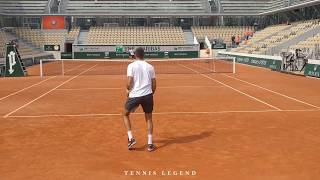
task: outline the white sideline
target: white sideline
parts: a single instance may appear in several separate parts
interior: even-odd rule
[[[287,98],[301,103],[315,108],[320,109],[320,107],[297,99],[286,95],[269,89],[263,87],[247,81],[234,77],[233,77],[229,75],[223,74],[223,75],[227,77],[232,78],[241,82],[246,83],[255,87],[257,87],[270,92]],[[259,68],[265,69],[266,68],[258,67]],[[245,64],[239,64],[242,65],[247,65]],[[202,68],[204,67],[196,66]],[[247,66],[251,66],[253,65],[249,65]],[[255,67],[257,66],[252,66]],[[205,69],[207,69],[206,67]]]
[[[275,91],[269,89],[258,85],[244,80],[234,77],[224,74],[223,75],[233,79],[237,80],[241,82],[246,83],[255,87],[257,87],[270,92],[286,98],[290,99],[303,104],[316,108],[320,109],[320,107],[306,102],[292,97],[286,95]]]
[[[18,111],[23,108],[24,108],[34,102],[41,98],[50,93],[56,89],[67,83],[83,74],[89,71],[95,67],[97,66],[97,64],[93,66],[88,69],[87,69],[84,71],[83,71],[79,74],[70,78],[63,82],[59,85],[50,90],[34,99],[25,104],[14,110],[3,116],[5,118],[6,118],[12,114]]]
[[[126,88],[116,87],[106,87],[104,88],[59,88],[55,90],[58,91],[71,91],[76,90],[74,91],[79,90],[123,90]],[[179,88],[200,88],[205,87],[209,88],[220,87],[226,87],[222,85],[217,85],[215,86],[161,86],[156,88],[164,89]]]
[[[210,111],[190,112],[154,112],[153,115],[165,115],[184,114],[220,114],[239,113],[260,113],[279,112],[315,112],[320,111],[320,110],[316,109],[312,109],[292,110],[272,110],[268,109],[270,110],[246,110],[240,111],[242,110],[236,111],[214,111],[210,112]],[[60,114],[42,115],[15,115],[7,117],[9,118],[37,118],[56,117],[86,117],[105,116],[122,116],[122,114],[120,113],[98,113],[96,114]],[[145,113],[133,113],[133,115],[142,115]]]
[[[84,66],[84,64],[80,64],[80,65],[66,71],[64,72],[66,73],[77,69],[82,66]]]
[[[257,98],[246,93],[230,86],[226,84],[211,77],[204,74],[202,74],[199,72],[191,68],[181,64],[179,64],[179,65],[184,67],[188,69],[201,75],[202,76],[214,81],[227,87],[248,97],[255,100],[256,101],[257,101],[270,107],[277,110],[281,110],[281,109],[270,104]]]
[[[77,66],[64,72],[63,73],[63,74],[71,71],[75,70],[84,65],[85,64],[81,64]],[[46,75],[43,75],[43,69],[43,64],[41,64],[39,65],[42,66],[41,68],[40,66],[40,76],[40,77],[44,77]],[[63,72],[63,69],[62,70]]]
[[[12,96],[22,92],[33,87],[43,83],[44,82],[45,82],[51,79],[56,77],[57,76],[52,76],[54,77],[51,77],[47,79],[41,81],[29,86],[17,91],[10,94],[1,98],[0,97],[0,101]]]

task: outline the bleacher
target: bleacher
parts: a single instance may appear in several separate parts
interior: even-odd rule
[[[103,13],[104,14],[142,14],[140,13],[164,14],[195,13],[205,13],[208,9],[205,4],[205,2],[208,3],[207,1],[203,0],[171,0],[173,1],[165,0],[147,0],[129,1],[119,0],[121,1],[111,0],[69,0],[66,9],[66,13],[81,14],[85,13],[88,14],[92,13],[95,14]]]
[[[68,33],[66,37],[66,40],[71,41],[77,40],[75,39],[78,37],[80,30],[80,28],[78,27],[72,27],[72,28]]]
[[[296,5],[308,2],[313,1],[315,0],[291,0],[291,4],[289,5]]]
[[[274,1],[270,1],[268,8],[268,10],[274,10],[282,8],[287,6],[289,4],[285,2],[287,1],[281,0],[272,0]]]
[[[33,49],[32,47],[23,42],[12,35],[6,32],[2,31],[0,31],[0,58],[4,58],[5,52],[5,44],[13,40],[15,41],[18,40],[17,45],[19,52],[20,55],[22,59],[32,59],[33,57],[47,55],[49,54],[45,53],[44,53],[38,50]]]
[[[271,27],[265,29],[260,32],[256,33],[252,39],[246,42],[239,47],[231,51],[238,52],[257,54],[267,54],[268,50],[280,44],[290,40],[296,37],[313,28],[319,27],[320,29],[320,25],[318,20],[308,20],[310,21],[305,21],[294,23],[291,25],[279,25]],[[273,36],[269,37],[267,37],[271,35]]]
[[[233,52],[250,53],[255,53],[255,51],[259,51],[264,45],[263,40],[270,36],[279,32],[287,28],[289,26],[287,25],[274,25],[276,26],[271,26],[264,29],[255,33],[253,37],[247,41],[246,41],[239,46],[238,48],[232,49]]]
[[[316,47],[320,45],[320,34],[318,34],[314,36],[308,38],[303,41],[301,41],[295,45],[290,46],[289,49],[291,51],[295,51],[293,50],[299,49],[303,51],[304,52],[309,52],[310,50],[314,50]]]
[[[41,49],[43,49],[44,44],[45,45],[58,45],[62,46],[67,39],[72,40],[73,40],[77,37],[79,32],[79,28],[75,28],[70,31],[69,33],[65,30],[48,30],[32,29],[25,27],[20,27],[22,28],[18,28],[14,29],[15,34],[21,38],[22,39],[28,42]]]
[[[163,27],[159,28],[155,27],[91,27],[88,36],[88,44],[92,44],[125,45],[177,45],[186,44],[186,40],[183,33],[181,27]]]
[[[0,0],[0,10],[2,13],[15,14],[40,14],[44,13],[48,3],[48,0]]]
[[[3,58],[5,53],[5,44],[8,40],[7,41],[7,37],[5,33],[6,32],[0,31],[0,58]]]
[[[225,14],[240,14],[238,15],[245,14],[249,14],[256,15],[263,12],[275,10],[287,7],[304,3],[312,1],[313,0],[222,0],[220,1],[222,10],[221,12]]]
[[[192,31],[199,41],[204,41],[205,37],[207,36],[210,41],[212,41],[216,39],[221,39],[228,45],[232,44],[231,43],[231,38],[234,34],[237,38],[239,35],[242,40],[246,31],[253,31],[253,27],[239,26],[229,26],[231,27],[225,26],[220,26],[222,27],[216,26],[193,26],[192,29]]]
[[[220,1],[222,9],[222,13],[227,14],[258,14],[267,10],[271,2],[267,0],[257,0],[259,1],[253,0],[222,0]]]

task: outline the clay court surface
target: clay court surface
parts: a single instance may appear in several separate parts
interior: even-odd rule
[[[125,99],[125,85],[126,77],[122,75],[86,75],[98,67],[93,64],[85,64],[72,70],[75,75],[17,78],[1,78],[0,97],[0,180],[58,179],[69,180],[166,179],[264,180],[320,180],[320,81],[317,79],[288,75],[264,69],[237,64],[237,73],[191,74],[161,74],[157,75],[158,87],[155,97],[154,128],[154,142],[159,148],[150,154],[146,149],[146,126],[140,109],[132,117],[133,133],[138,142],[134,151],[127,151],[127,135],[120,115]],[[124,171],[156,171],[158,176],[126,176]],[[197,171],[195,176],[160,175],[162,171]],[[199,67],[185,64],[185,68],[191,71],[199,71]]]

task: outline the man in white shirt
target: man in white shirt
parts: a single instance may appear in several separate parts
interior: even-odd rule
[[[129,56],[129,59],[135,59],[134,51],[131,49],[130,48],[128,52]]]
[[[133,137],[131,130],[131,125],[129,117],[130,113],[135,111],[135,109],[139,107],[137,106],[141,105],[145,114],[145,119],[147,123],[148,127],[148,151],[152,151],[156,149],[152,141],[153,125],[152,119],[153,103],[153,95],[156,89],[156,83],[154,67],[145,61],[144,60],[144,52],[143,48],[137,48],[135,51],[136,60],[128,65],[127,72],[127,100],[125,104],[124,117],[124,123],[128,131],[128,149],[131,150],[136,143],[135,139]]]

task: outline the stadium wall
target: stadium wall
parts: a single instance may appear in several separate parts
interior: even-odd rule
[[[241,53],[227,52],[223,52],[221,51],[217,53],[220,55],[224,55],[237,58],[236,59],[236,62],[239,63],[251,65],[261,67],[268,68],[274,70],[281,70],[282,60],[283,59],[279,56],[258,55]]]
[[[282,63],[282,59],[280,56],[276,56],[258,55],[241,53],[227,52],[223,52],[221,51],[217,54],[231,57],[235,57],[237,63],[247,64],[249,65],[267,68],[280,71],[281,69]],[[320,78],[320,64],[319,60],[315,60],[309,59],[304,70],[304,75],[313,77]]]
[[[308,63],[305,68],[304,75],[309,76],[320,78],[320,64],[319,60],[308,60]]]
[[[145,57],[148,58],[199,58],[199,45],[142,45],[127,45],[123,46],[109,45],[73,45],[73,58],[76,59],[121,59],[129,57],[128,53],[129,49],[134,49],[138,47],[143,47],[145,50]],[[64,57],[67,58],[69,57]]]

